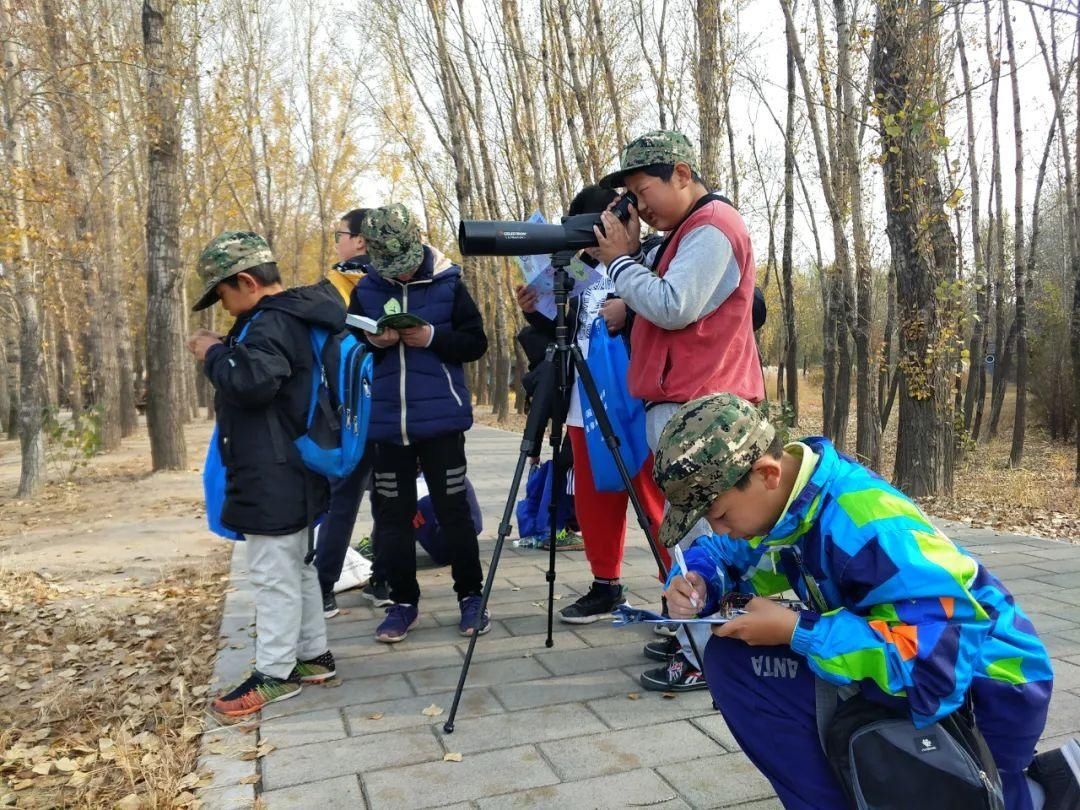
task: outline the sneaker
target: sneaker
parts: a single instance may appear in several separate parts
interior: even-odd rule
[[[581,535],[566,529],[556,532],[556,551],[566,551],[583,550],[585,546]],[[538,547],[543,550],[550,550],[550,535],[544,535],[539,543]]]
[[[329,619],[335,617],[340,612],[336,602],[336,598],[335,593],[331,592],[327,594],[323,593],[323,606],[324,618]]]
[[[239,685],[214,700],[211,704],[211,711],[221,715],[231,717],[240,717],[257,713],[266,705],[296,696],[301,690],[301,682],[291,679],[283,680],[252,671],[251,675]]]
[[[387,584],[371,581],[361,590],[361,596],[372,602],[376,608],[389,606],[395,604],[389,595],[389,590]]]
[[[468,637],[473,635],[473,629],[477,623],[477,619],[481,618],[478,634],[483,635],[490,631],[491,627],[489,610],[484,609],[482,617],[479,616],[482,600],[482,596],[475,594],[464,597],[458,602],[461,615],[459,626],[460,635]]]
[[[650,642],[644,645],[643,652],[646,658],[665,663],[669,662],[681,649],[681,644],[678,639],[672,636]]]
[[[358,552],[366,559],[370,562],[374,562],[374,548],[370,536],[363,536],[357,543],[355,547]]]
[[[589,624],[610,616],[613,609],[619,605],[625,604],[624,587],[618,584],[606,584],[593,581],[591,585],[589,591],[575,602],[560,611],[559,616],[560,621],[570,624]]]
[[[1044,810],[1074,810],[1080,806],[1080,743],[1075,739],[1071,739],[1060,748],[1038,754],[1027,770],[1027,775],[1042,786],[1045,793]]]
[[[336,675],[335,661],[331,652],[327,650],[324,654],[312,659],[304,660],[298,660],[289,678],[290,681],[297,681],[307,684],[317,684],[328,680]]]
[[[376,630],[376,639],[381,642],[388,643],[394,643],[402,641],[407,635],[409,630],[413,629],[418,624],[418,608],[414,605],[392,603],[386,610],[386,616]]]
[[[647,690],[667,692],[680,692],[697,690],[707,688],[707,684],[702,673],[690,664],[683,654],[677,653],[665,666],[642,673],[639,679],[642,686]]]

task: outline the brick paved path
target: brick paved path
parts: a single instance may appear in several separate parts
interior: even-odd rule
[[[457,633],[458,612],[448,568],[422,569],[421,624],[400,645],[377,644],[372,634],[382,615],[353,592],[338,596],[344,613],[328,622],[331,646],[338,663],[339,686],[307,688],[300,697],[268,707],[257,732],[246,734],[230,729],[206,735],[201,766],[214,773],[213,785],[200,794],[208,808],[252,807],[257,794],[266,808],[481,808],[735,808],[761,810],[780,807],[768,784],[745,759],[705,691],[664,699],[639,687],[636,675],[652,664],[641,655],[642,644],[653,637],[649,628],[613,628],[605,622],[575,627],[555,623],[555,647],[545,649],[547,554],[514,548],[507,542],[492,597],[493,631],[480,639],[454,734],[441,731],[467,644]],[[1043,635],[1054,659],[1057,682],[1045,738],[1052,744],[1080,731],[1080,546],[949,525],[949,534],[981,556],[1010,587]],[[520,441],[518,435],[477,427],[468,436],[469,476],[476,488],[485,519],[480,556],[488,561]],[[233,556],[233,589],[227,596],[213,689],[237,680],[252,665],[254,609],[241,553]],[[653,605],[658,600],[654,563],[636,526],[628,542],[623,578],[632,604]],[[583,552],[559,553],[556,590],[565,605],[592,581]],[[274,748],[259,761],[243,760],[239,753],[257,742]],[[367,533],[371,514],[365,501],[356,531]],[[434,703],[445,711],[435,719],[421,712]],[[442,761],[448,751],[463,754],[461,763]]]

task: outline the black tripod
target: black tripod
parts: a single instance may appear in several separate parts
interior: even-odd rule
[[[549,443],[553,452],[552,496],[549,508],[549,566],[546,576],[548,590],[546,647],[552,647],[556,550],[556,529],[559,494],[565,490],[566,471],[561,464],[565,404],[569,401],[569,365],[573,363],[602,435],[616,465],[640,526],[647,538],[661,577],[666,578],[667,572],[643,508],[632,485],[632,478],[619,451],[619,441],[604,408],[593,378],[579,347],[570,343],[566,314],[569,289],[573,287],[566,269],[575,251],[561,251],[551,255],[554,274],[553,290],[556,304],[556,323],[553,361],[555,378],[554,385],[540,383],[524,429],[520,452],[504,508],[496,542],[482,593],[482,602],[462,667],[449,715],[443,727],[446,733],[453,733],[455,719],[478,637],[478,629],[487,606],[504,543],[511,530],[511,522],[523,473],[527,459],[539,456],[545,430],[550,422]],[[687,635],[695,656],[702,660],[692,636]]]

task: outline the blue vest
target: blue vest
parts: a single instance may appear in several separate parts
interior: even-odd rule
[[[469,429],[472,424],[471,396],[466,386],[463,368],[460,363],[443,363],[431,348],[412,348],[400,343],[376,355],[372,393],[372,404],[368,440],[396,443],[403,445]],[[370,273],[364,283],[356,285],[353,295],[354,304],[359,306],[363,315],[377,320],[386,312],[385,306],[392,299],[398,302],[401,311],[416,314],[434,326],[437,332],[451,329],[453,304],[456,288],[461,282],[461,268],[455,265],[433,274],[431,252],[425,245],[423,263],[413,278],[405,284]]]

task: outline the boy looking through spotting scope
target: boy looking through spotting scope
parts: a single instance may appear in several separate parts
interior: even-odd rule
[[[633,191],[637,202],[625,224],[609,211],[602,214],[603,229],[595,228],[598,245],[591,252],[606,265],[616,292],[637,315],[631,333],[628,384],[630,394],[645,401],[647,442],[654,453],[660,432],[680,404],[710,393],[733,393],[756,403],[765,397],[753,327],[755,268],[751,238],[741,215],[725,198],[709,192],[698,172],[697,154],[684,134],[668,130],[654,130],[635,138],[622,150],[619,169],[601,179],[601,185]],[[706,688],[691,646],[680,629],[678,639],[646,644],[645,656],[667,663],[640,676],[643,688],[660,691],[683,691]],[[645,253],[640,240],[641,220],[666,235],[660,245]],[[707,525],[687,528],[683,547],[708,530]],[[695,636],[699,650],[708,636]]]

